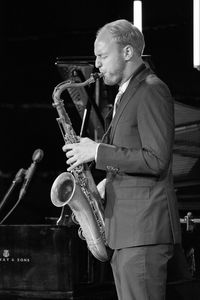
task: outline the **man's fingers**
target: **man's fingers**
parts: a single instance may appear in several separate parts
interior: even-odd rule
[[[73,150],[68,150],[66,153],[66,157],[69,158],[74,156],[74,154]]]
[[[80,165],[78,161],[70,165],[67,169],[67,171],[72,171],[72,170]]]
[[[73,156],[71,157],[66,161],[68,165],[73,164],[76,162],[77,162],[77,161],[76,157]]]
[[[72,150],[79,144],[76,143],[72,143],[74,144],[65,144],[62,148],[63,151],[67,151]]]

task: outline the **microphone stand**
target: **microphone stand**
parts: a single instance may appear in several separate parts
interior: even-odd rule
[[[1,203],[0,204],[0,210],[1,210],[7,200],[17,185],[21,182],[22,182],[23,179],[25,174],[25,171],[22,167],[17,173],[15,176],[14,181],[13,179],[12,183],[4,197]]]
[[[4,222],[17,206],[24,196],[26,192],[26,190],[29,184],[35,170],[37,163],[40,162],[43,157],[43,151],[40,149],[38,149],[34,151],[32,158],[33,161],[30,166],[27,170],[21,169],[18,171],[13,181],[11,186],[5,196],[0,205],[0,209],[2,208],[6,201],[9,196],[16,185],[17,184],[22,181],[22,178],[24,180],[24,184],[23,184],[19,194],[18,200],[12,208],[3,219],[3,220],[0,221],[0,225]]]

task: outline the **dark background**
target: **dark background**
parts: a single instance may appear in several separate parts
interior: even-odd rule
[[[128,0],[118,1],[80,1],[25,1],[5,1],[1,2],[1,67],[0,122],[1,134],[0,157],[0,196],[3,198],[19,168],[29,168],[34,150],[40,148],[44,150],[44,157],[37,170],[25,197],[13,214],[8,218],[7,223],[45,223],[45,217],[56,217],[61,212],[50,203],[50,188],[58,173],[66,170],[65,157],[61,149],[63,142],[55,120],[57,116],[51,105],[53,89],[62,79],[55,65],[57,57],[68,56],[93,56],[93,44],[97,29],[106,23],[119,18],[124,18],[133,21],[133,2]],[[182,0],[165,1],[153,0],[145,0],[143,4],[143,31],[146,42],[145,54],[150,55],[157,73],[169,86],[176,101],[200,109],[200,72],[193,68],[193,56],[192,1]],[[5,213],[17,198],[18,190],[16,189],[3,212],[0,213]]]

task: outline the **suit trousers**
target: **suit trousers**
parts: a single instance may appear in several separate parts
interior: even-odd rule
[[[111,261],[111,265],[118,297],[119,300],[164,300],[166,292],[167,268],[167,263],[169,259],[173,256],[173,244],[158,244],[152,245],[139,246],[121,249],[115,249]]]

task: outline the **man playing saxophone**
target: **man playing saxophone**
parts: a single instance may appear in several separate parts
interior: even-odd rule
[[[168,88],[143,61],[142,56],[145,44],[143,34],[127,20],[118,20],[107,24],[98,31],[94,44],[95,62],[96,66],[103,75],[104,82],[108,85],[118,85],[120,98],[117,109],[114,109],[113,117],[105,137],[100,144],[88,138],[81,138],[79,143],[67,144],[63,147],[67,157],[68,171],[72,171],[76,166],[95,160],[97,169],[106,170],[106,179],[98,185],[102,197],[105,191],[105,232],[108,245],[114,251],[110,261],[119,300],[161,300],[165,299],[165,295],[167,272],[167,263],[173,254],[174,245],[180,242],[180,228],[176,197],[173,186],[172,169],[172,150],[174,138],[174,103]]]

